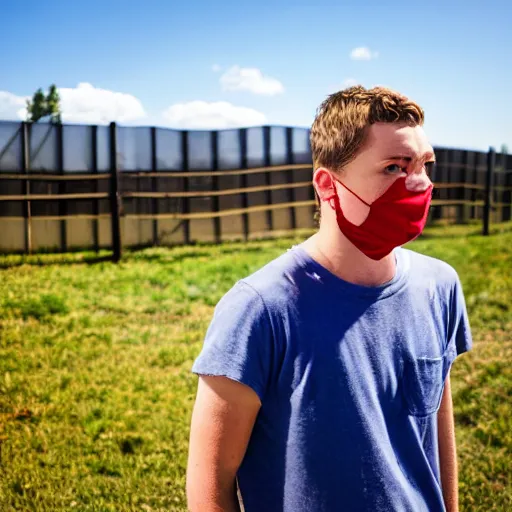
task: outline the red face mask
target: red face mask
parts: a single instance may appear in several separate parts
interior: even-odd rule
[[[347,220],[343,213],[337,192],[334,195],[335,207],[338,225],[343,234],[365,255],[374,260],[379,260],[389,254],[393,249],[413,240],[420,235],[425,226],[431,201],[433,185],[432,184],[423,192],[412,192],[406,189],[405,178],[398,178],[385,192],[371,204],[367,203],[351,190],[339,181],[335,180],[371,209],[368,216],[360,226],[356,226]]]

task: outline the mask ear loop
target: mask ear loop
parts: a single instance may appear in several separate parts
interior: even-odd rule
[[[371,207],[371,204],[368,203],[364,200],[358,195],[345,185],[340,181],[333,178],[334,182],[335,181],[341,185],[347,190],[351,193],[358,199],[368,207]]]

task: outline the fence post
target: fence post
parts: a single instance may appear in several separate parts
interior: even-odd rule
[[[502,202],[504,202],[508,205],[504,207],[503,212],[503,221],[508,221],[512,220],[512,168],[508,170],[508,162],[510,159],[506,153],[504,155],[504,164],[505,180],[504,184],[506,188],[502,197]]]
[[[488,150],[487,158],[487,162],[486,183],[484,203],[483,222],[483,235],[488,237],[489,233],[489,228],[490,218],[492,199],[492,192],[493,176],[495,168],[495,161],[496,157],[494,148],[492,147]]]
[[[467,204],[471,202],[472,189],[468,188],[468,187],[473,181],[474,153],[468,150],[464,150],[464,162],[463,175],[462,182],[465,186],[463,190],[463,200],[466,202],[463,206],[464,210],[464,223],[467,224],[471,218],[471,205]]]
[[[182,133],[182,138],[181,142],[182,146],[182,170],[185,172],[189,172],[188,144],[188,131],[184,130]],[[188,219],[183,220],[184,240],[184,244],[189,246],[190,242],[190,220]],[[182,200],[182,214],[190,214],[190,201],[188,197],[184,197]],[[190,178],[186,177],[183,182],[184,184],[183,191],[188,193],[190,186],[189,182]]]
[[[117,127],[115,122],[110,122],[110,199],[111,221],[112,243],[112,251],[113,249],[112,261],[117,262],[121,259],[122,251],[120,220],[121,201],[119,191],[119,174],[117,152]]]
[[[151,127],[150,131],[151,135],[151,171],[154,175],[151,179],[151,188],[153,192],[157,192],[159,188],[159,182],[156,176],[154,176],[157,172],[157,140],[156,127]],[[159,245],[158,228],[158,218],[154,216],[152,224],[152,231],[153,245]],[[152,215],[158,215],[159,209],[158,199],[154,197],[151,201],[152,207]]]
[[[218,131],[211,131],[211,152],[212,158],[211,167],[213,172],[218,171]],[[217,215],[213,218],[214,226],[214,235],[215,243],[219,244],[222,242],[221,227],[221,218]],[[215,214],[219,213],[220,200],[218,195],[212,195],[213,205],[213,210]],[[212,176],[212,187],[214,191],[219,191],[219,179],[217,175]]]
[[[29,131],[30,125],[26,122],[22,122],[21,125],[22,159],[22,169],[25,174],[28,174],[30,169],[30,158],[29,135]],[[24,208],[25,226],[25,249],[26,253],[31,254],[32,250],[32,241],[31,218],[31,204],[30,200],[25,200],[23,203]],[[24,195],[30,195],[30,179],[24,179]]]
[[[457,195],[455,199],[462,201],[457,207],[457,215],[456,224],[466,224],[468,215],[466,200],[466,190],[465,184],[467,183],[468,169],[467,160],[468,162],[468,152],[463,150],[454,150],[451,152],[454,157],[452,162],[457,171],[456,174],[456,182],[463,187],[457,188]]]
[[[443,149],[435,153],[439,156],[435,157],[439,163],[437,167],[437,174],[441,176],[440,183],[449,183],[450,179],[449,164],[449,155],[447,149]],[[447,207],[441,203],[433,212],[432,219],[433,221],[438,220],[445,220],[446,218]],[[439,199],[442,201],[448,201],[450,193],[448,189],[442,187],[439,191]],[[440,179],[438,175],[436,179]]]
[[[247,148],[247,129],[242,127],[239,131],[240,157],[240,169],[248,169]],[[249,237],[249,217],[247,212],[248,204],[248,196],[246,192],[242,192],[241,196],[242,202],[242,207],[245,211],[242,215],[243,228],[244,238],[246,242]],[[241,174],[240,178],[241,188],[245,190],[247,187],[247,174]]]
[[[66,252],[68,248],[67,239],[67,233],[68,205],[67,200],[59,200],[58,205],[59,217],[65,217],[60,219],[60,236],[61,242],[60,246],[61,252]],[[57,170],[62,176],[65,174],[64,170],[63,143],[63,126],[60,122],[55,125],[55,127],[57,134]],[[66,193],[68,189],[66,181],[60,180],[58,184],[58,195]]]
[[[263,139],[264,161],[264,167],[271,167],[271,126],[263,126]],[[272,232],[274,228],[273,223],[273,211],[269,209],[266,212],[266,216],[267,230]],[[271,190],[265,190],[265,196],[267,205],[272,205],[273,203]],[[272,183],[271,174],[267,171],[265,174],[265,183],[267,187],[270,187]]]
[[[99,251],[99,220],[98,218],[100,209],[99,206],[100,199],[95,199],[93,202],[93,213],[96,217],[93,221],[93,236],[95,251],[97,254]],[[98,126],[94,124],[91,128],[92,145],[91,146],[92,170],[94,174],[98,174],[97,142],[97,138]],[[94,189],[97,194],[100,188],[99,180],[97,179],[95,180]]]
[[[294,163],[293,142],[293,128],[287,126],[286,131],[286,160],[288,165],[292,165]],[[289,210],[290,214],[290,221],[291,229],[295,230],[297,226],[296,221],[296,211],[294,206],[291,206]],[[288,188],[288,201],[294,203],[295,203],[296,199],[295,188]],[[287,172],[287,179],[289,184],[293,184],[295,181],[294,176],[295,178],[294,171],[290,168]]]
[[[506,151],[503,151],[507,148],[502,148],[501,153],[501,176],[504,177],[500,180],[501,182],[501,191],[500,196],[501,210],[500,221],[503,222],[509,220],[510,216],[510,199],[509,190],[507,186],[509,181],[508,178],[511,172],[507,172],[507,166],[508,156]]]

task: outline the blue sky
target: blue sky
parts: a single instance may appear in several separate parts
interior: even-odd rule
[[[397,89],[421,104],[426,111],[426,131],[434,145],[481,149],[506,143],[512,151],[512,4],[506,0],[405,2],[401,1],[262,1],[150,0],[143,2],[111,0],[79,2],[24,0],[3,5],[0,28],[0,118],[16,118],[23,114],[24,97],[55,82],[61,90],[65,122],[106,122],[115,119],[124,124],[206,128],[268,123],[309,127],[319,104],[328,94],[354,81],[366,86],[385,85]]]

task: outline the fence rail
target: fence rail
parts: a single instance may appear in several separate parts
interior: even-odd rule
[[[207,132],[118,127],[113,122],[109,127],[62,125],[30,125],[26,123],[0,123],[0,252],[30,252],[46,249],[65,251],[75,248],[95,248],[112,247],[114,260],[121,258],[121,246],[188,243],[232,239],[302,228],[314,228],[315,196],[311,181],[312,167],[307,130],[287,127],[265,127]],[[511,220],[512,160],[509,155],[484,152],[435,148],[438,163],[434,168],[432,178],[435,184],[430,221],[464,222],[479,218],[483,224],[483,232],[488,234],[490,222]]]

